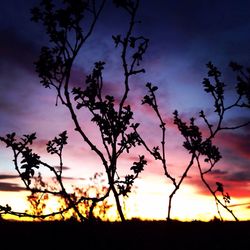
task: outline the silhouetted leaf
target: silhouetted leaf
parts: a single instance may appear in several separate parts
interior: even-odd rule
[[[138,162],[134,162],[132,168],[131,166],[131,170],[133,170],[135,174],[137,174],[144,170],[144,168],[147,163],[147,161],[145,159],[144,155],[140,156],[139,155],[139,160]]]
[[[223,194],[224,191],[223,184],[219,182],[216,182],[217,187],[217,191],[222,192]]]

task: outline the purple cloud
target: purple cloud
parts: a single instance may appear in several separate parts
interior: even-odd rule
[[[0,41],[0,52],[1,56],[0,65],[0,71],[1,75],[4,74],[8,74],[17,67],[18,68],[26,71],[32,73],[30,72],[34,73],[34,67],[33,63],[37,58],[39,49],[35,48],[33,43],[28,42],[24,40],[22,40],[22,37],[18,37],[15,33],[11,33],[2,31],[0,31],[1,40]],[[12,84],[14,84],[13,81]]]
[[[8,182],[0,182],[0,191],[16,192],[27,190],[25,188],[21,187],[17,184]]]
[[[6,174],[0,174],[0,180],[7,179],[12,179],[15,178],[13,179],[20,177],[18,175]]]
[[[250,170],[246,171],[248,170],[244,171],[239,171],[229,174],[226,178],[227,180],[241,182],[250,182]]]
[[[69,170],[70,168],[71,167],[63,166],[62,165],[62,170]],[[61,166],[54,166],[54,168],[60,170],[61,168]]]

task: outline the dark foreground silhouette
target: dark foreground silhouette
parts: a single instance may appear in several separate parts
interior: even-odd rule
[[[4,221],[0,222],[0,233],[1,245],[7,249],[11,249],[15,246],[24,249],[100,249],[139,249],[200,249],[210,249],[214,250],[225,249],[234,249],[245,250],[249,249],[250,239],[250,221],[240,222],[182,222],[176,221],[169,223],[162,221],[138,221],[136,220],[123,223],[99,222],[88,224],[83,224],[72,222],[16,222]]]

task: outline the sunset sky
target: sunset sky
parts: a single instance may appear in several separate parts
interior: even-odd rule
[[[166,152],[167,162],[170,172],[178,179],[191,157],[182,147],[183,139],[173,122],[173,111],[178,110],[181,117],[187,120],[194,116],[206,133],[204,124],[199,119],[199,112],[203,109],[211,120],[215,119],[212,98],[203,90],[202,81],[207,75],[206,65],[210,60],[221,70],[228,94],[225,102],[229,104],[236,100],[232,92],[237,77],[228,66],[230,61],[235,61],[247,67],[250,67],[250,2],[246,0],[233,1],[221,0],[178,0],[174,1],[162,0],[141,1],[137,18],[141,23],[136,26],[135,35],[142,35],[150,39],[149,47],[141,64],[147,73],[132,77],[130,84],[131,90],[129,100],[134,112],[134,122],[142,123],[138,129],[151,148],[161,144],[161,133],[158,122],[153,112],[147,107],[141,105],[141,100],[147,92],[144,84],[151,82],[159,87],[157,94],[159,106],[166,123]],[[68,110],[60,105],[56,106],[56,96],[54,90],[46,89],[41,85],[33,64],[38,58],[41,46],[46,45],[47,38],[42,26],[30,21],[30,9],[39,3],[39,0],[10,0],[1,2],[0,31],[0,137],[15,131],[19,135],[37,132],[37,139],[33,149],[46,161],[55,166],[59,164],[57,159],[46,154],[46,143],[66,129],[69,135],[69,142],[64,151],[65,183],[82,186],[96,172],[105,172],[98,159],[75,131]],[[73,71],[72,86],[84,81],[84,77],[91,72],[95,61],[105,61],[104,80],[110,95],[120,96],[123,76],[120,70],[121,63],[119,48],[115,48],[112,35],[125,34],[128,23],[126,17],[121,10],[111,5],[112,1],[108,1],[98,21],[92,36],[84,46],[76,61]],[[223,158],[206,178],[214,189],[216,180],[223,183],[226,191],[231,195],[231,208],[239,219],[250,219],[250,126],[234,131],[225,131],[215,139]],[[164,175],[161,165],[149,156],[147,166],[135,184],[136,188],[127,201],[127,218],[138,217],[150,219],[166,219],[167,213],[168,197],[173,187]],[[215,202],[201,181],[195,165],[181,188],[173,199],[172,217],[183,220],[208,220],[218,215]],[[26,208],[24,187],[18,178],[13,165],[12,153],[1,141],[0,146],[0,205],[8,204],[19,212]],[[130,173],[129,168],[139,154],[146,154],[144,148],[138,148],[119,160],[119,171],[122,175]],[[225,123],[236,125],[250,118],[250,112],[235,109],[227,115]],[[81,118],[88,135],[95,141],[99,135],[85,116]],[[232,219],[231,215],[221,208],[222,215],[227,219]]]

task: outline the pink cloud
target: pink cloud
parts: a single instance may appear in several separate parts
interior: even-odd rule
[[[231,132],[224,132],[218,139],[219,142],[225,150],[227,150],[235,155],[244,159],[250,159],[250,134],[248,133],[236,133],[233,131]]]
[[[216,182],[219,182],[223,184],[225,192],[228,192],[231,197],[237,198],[241,198],[250,197],[250,191],[248,187],[250,183],[250,178],[248,179],[233,179],[232,180],[233,174],[229,174],[225,171],[214,171],[209,174],[205,175],[205,179],[212,189],[212,190],[216,190],[217,187]],[[198,193],[204,195],[211,196],[211,194],[202,181],[199,175],[192,175],[192,179],[186,179],[187,184],[191,185],[196,188],[197,192]]]

